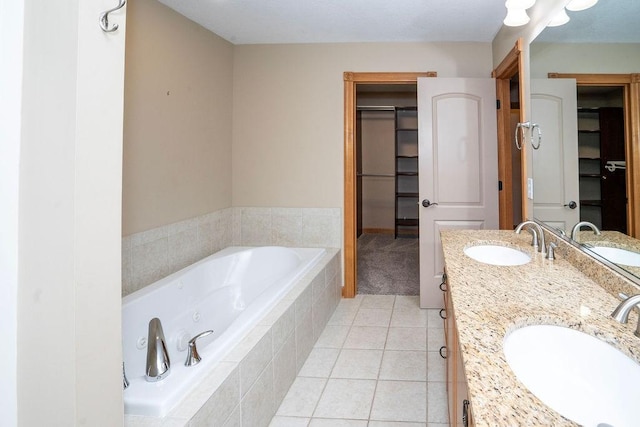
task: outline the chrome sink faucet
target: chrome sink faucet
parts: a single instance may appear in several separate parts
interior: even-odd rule
[[[585,226],[591,228],[594,232],[595,235],[601,235],[601,233],[597,226],[596,227],[593,223],[586,221],[582,221],[580,222],[579,222],[573,227],[571,235],[571,239],[575,241],[578,233],[579,232],[581,227]]]
[[[150,382],[160,381],[170,374],[170,361],[161,322],[159,318],[153,318],[149,323],[147,350],[147,357],[145,375],[145,379]]]
[[[536,242],[539,252],[544,255],[546,251],[544,232],[541,226],[535,222],[530,220],[528,220],[521,223],[516,227],[515,232],[516,234],[520,234],[521,230],[526,226],[529,226],[529,228],[536,227],[530,230],[533,232],[534,240],[536,237],[536,233],[538,239]]]
[[[611,314],[612,318],[621,323],[627,323],[629,314],[632,309],[637,305],[640,304],[640,295],[636,295],[629,297],[622,301]],[[636,337],[640,337],[640,318],[634,334]]]

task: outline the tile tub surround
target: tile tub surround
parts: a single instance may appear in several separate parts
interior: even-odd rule
[[[259,321],[257,326],[209,372],[205,373],[203,381],[164,418],[125,415],[125,427],[174,426],[198,427],[203,426],[235,426],[254,427],[267,426],[309,354],[339,302],[341,297],[340,250],[329,248],[321,261],[266,315]]]
[[[198,217],[123,237],[122,242],[122,295],[125,296],[229,246],[257,246],[322,247],[341,248],[341,208],[272,208],[236,207],[221,210]]]
[[[441,233],[445,263],[469,390],[469,396],[476,426],[550,425],[559,426],[577,425],[565,419],[542,403],[518,381],[505,360],[502,345],[505,335],[516,328],[533,324],[551,324],[574,328],[604,340],[634,359],[640,362],[640,348],[638,339],[633,334],[638,316],[633,312],[628,324],[622,325],[610,318],[610,314],[620,300],[584,273],[592,268],[599,268],[593,261],[579,260],[583,263],[575,267],[568,258],[585,256],[562,242],[563,246],[556,261],[546,260],[541,254],[532,252],[529,233],[516,234],[509,231],[488,230],[484,231],[471,230],[459,231],[448,230]],[[484,243],[508,244],[532,255],[532,262],[521,266],[492,266],[474,261],[462,253],[466,246]],[[600,271],[600,279],[615,278]]]

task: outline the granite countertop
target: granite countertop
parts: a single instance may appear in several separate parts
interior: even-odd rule
[[[441,236],[447,275],[458,332],[463,364],[468,384],[469,396],[476,426],[530,426],[539,425],[572,426],[576,424],[566,419],[540,401],[519,382],[506,361],[502,348],[504,336],[518,327],[535,324],[547,324],[564,326],[579,330],[609,343],[640,363],[640,340],[633,335],[638,317],[632,312],[627,325],[620,324],[610,318],[610,312],[621,302],[610,289],[606,290],[575,267],[557,250],[557,260],[551,262],[532,250],[530,234],[496,230],[442,230]],[[530,263],[519,266],[492,266],[475,261],[463,253],[464,247],[492,243],[514,247],[532,256]]]

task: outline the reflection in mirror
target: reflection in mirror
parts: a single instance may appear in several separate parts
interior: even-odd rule
[[[634,171],[632,151],[631,129],[640,122],[637,105],[632,109],[629,74],[640,73],[640,27],[636,22],[640,16],[640,2],[636,0],[600,0],[593,8],[579,12],[569,12],[571,21],[564,26],[546,28],[530,46],[531,78],[531,122],[540,124],[543,134],[542,144],[538,150],[533,150],[534,216],[551,227],[564,231],[569,235],[574,225],[580,221],[589,221],[604,231],[597,237],[591,229],[585,228],[577,234],[576,240],[591,251],[622,267],[640,278],[640,242],[629,235],[638,235],[633,220],[640,201],[633,198],[627,185]],[[627,80],[613,78],[610,74],[627,75]],[[549,73],[562,73],[556,78],[549,78]],[[565,76],[578,75],[578,80]]]

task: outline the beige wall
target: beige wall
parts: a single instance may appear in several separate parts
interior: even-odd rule
[[[546,78],[548,72],[571,73],[640,73],[640,44],[629,43],[595,44],[587,44],[573,43],[569,44],[551,43],[533,43],[530,47],[530,65],[532,78]]]
[[[26,0],[24,4],[24,57],[22,91],[22,133],[20,138],[18,287],[17,310],[17,426],[122,426],[120,253],[121,205],[122,117],[124,81],[125,9],[113,14],[110,21],[120,23],[119,31],[105,35],[98,25],[98,15],[114,5],[109,1],[42,2],[38,0]]]
[[[233,140],[233,206],[332,207],[343,206],[343,71],[365,72],[370,71],[403,72],[436,71],[440,77],[489,77],[492,64],[491,43],[373,43],[369,44],[245,45],[234,47]]]
[[[128,26],[126,46],[125,109],[123,185],[123,235],[128,235],[204,214],[231,206],[231,149],[233,46],[224,40],[154,0],[136,0],[128,4]]]

